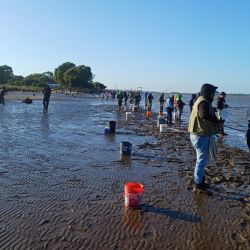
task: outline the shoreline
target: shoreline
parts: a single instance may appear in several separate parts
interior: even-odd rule
[[[18,91],[14,91],[12,92],[8,92],[6,96],[5,94],[5,100],[10,100],[21,101],[26,98],[28,97],[33,100],[43,100],[43,94],[40,92],[34,92]],[[70,99],[70,98],[74,99],[85,98],[99,98],[92,94],[83,93],[79,94],[72,92],[71,94],[69,93],[59,92],[57,93],[53,91],[51,94],[50,100],[57,100],[55,101],[65,100],[65,98]]]

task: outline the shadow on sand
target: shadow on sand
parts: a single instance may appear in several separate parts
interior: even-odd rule
[[[141,206],[141,212],[144,213],[150,213],[159,214],[164,216],[174,218],[172,219],[177,219],[186,221],[194,223],[200,222],[201,221],[200,217],[197,216],[192,214],[176,211],[175,211],[168,209],[164,208],[160,208],[153,206],[144,204],[144,205]]]

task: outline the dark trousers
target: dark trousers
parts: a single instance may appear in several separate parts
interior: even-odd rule
[[[5,102],[4,97],[1,96],[0,99],[0,103],[4,105],[5,105]]]
[[[172,114],[173,110],[171,108],[167,107],[166,109],[167,113],[167,121],[170,125],[172,122]]]
[[[160,112],[163,112],[163,107],[164,103],[160,103]]]
[[[48,110],[49,100],[51,98],[44,98],[43,101],[44,110]]]

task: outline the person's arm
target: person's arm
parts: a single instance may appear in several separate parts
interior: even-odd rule
[[[209,104],[205,101],[203,101],[199,104],[198,108],[198,112],[201,119],[210,121],[217,124],[219,123],[219,121],[215,115],[211,115],[210,112],[210,108]]]

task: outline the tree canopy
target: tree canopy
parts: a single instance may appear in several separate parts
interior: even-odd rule
[[[71,68],[65,72],[64,76],[64,80],[67,87],[91,88],[93,76],[90,67],[84,65],[80,65]]]
[[[68,71],[70,68],[75,67],[75,64],[70,62],[66,62],[62,64],[57,67],[54,72],[54,77],[55,81],[63,85],[65,85],[64,75],[66,71]]]
[[[52,84],[59,83],[62,87],[71,88],[83,89],[96,90],[102,90],[106,88],[106,86],[99,82],[93,82],[94,74],[93,75],[90,66],[81,65],[77,66],[71,62],[65,62],[57,67],[54,71],[54,75],[52,71],[47,71],[43,73],[34,73],[29,75],[25,77],[18,75],[14,75],[12,68],[10,66],[4,65],[0,66],[0,84],[9,84],[17,86],[21,86],[24,85],[29,86],[42,87],[46,84]]]
[[[0,84],[5,84],[11,81],[13,77],[14,76],[13,71],[11,67],[7,65],[4,65],[0,66]]]
[[[27,76],[21,81],[21,85],[37,86],[41,86],[41,87],[45,85],[46,84],[51,83],[55,83],[54,79],[49,77],[45,74],[44,74],[34,73],[36,74],[32,74]]]
[[[94,89],[98,90],[102,90],[106,89],[106,86],[104,84],[97,82],[93,82],[93,85]]]

